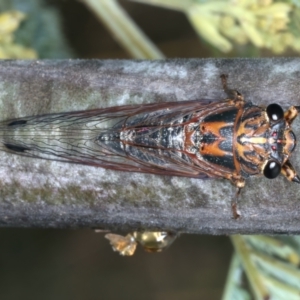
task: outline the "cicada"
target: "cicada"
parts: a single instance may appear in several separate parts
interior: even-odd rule
[[[132,106],[130,105],[82,111],[41,115],[8,120],[0,123],[1,150],[33,158],[39,158],[87,165],[128,172],[140,172],[160,175],[181,176],[203,179],[208,178],[224,178],[230,180],[239,192],[245,185],[245,180],[250,177],[263,175],[271,180],[281,173],[289,180],[300,184],[300,180],[289,160],[296,144],[296,138],[291,128],[291,124],[300,111],[300,107],[292,106],[285,113],[279,104],[271,104],[266,107],[256,105],[246,101],[240,93],[228,89],[226,76],[222,75],[223,88],[229,96],[221,101],[203,100],[157,103]]]

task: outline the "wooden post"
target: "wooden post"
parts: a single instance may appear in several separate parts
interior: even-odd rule
[[[148,229],[177,231],[189,233],[223,234],[242,233],[269,234],[283,233],[296,234],[300,232],[300,186],[289,182],[280,176],[272,181],[262,177],[250,179],[241,194],[239,205],[242,218],[233,221],[230,203],[233,192],[233,188],[227,180],[203,180],[112,171],[99,168],[28,158],[0,152],[0,227],[51,227],[55,228],[72,227],[91,227],[127,231]],[[57,112],[91,109],[119,105],[171,101],[203,99],[222,99],[226,97],[222,89],[219,75],[229,74],[228,84],[243,94],[246,100],[261,105],[265,105],[276,102],[286,108],[292,105],[300,105],[300,58],[277,58],[275,59],[197,59],[146,61],[120,60],[51,60],[29,61],[0,61],[0,120],[18,117]],[[291,158],[294,167],[300,172],[299,146]],[[300,121],[296,120],[293,125],[295,135],[300,135]]]

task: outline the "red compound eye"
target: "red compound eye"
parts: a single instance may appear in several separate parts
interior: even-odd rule
[[[275,131],[276,132],[272,132],[272,137],[277,137],[277,132]]]
[[[271,146],[271,149],[274,151],[276,151],[276,146],[272,145],[274,146]]]

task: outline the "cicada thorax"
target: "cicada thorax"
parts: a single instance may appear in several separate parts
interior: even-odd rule
[[[282,164],[282,144],[281,144],[273,143],[270,139],[272,132],[276,133],[277,136],[283,136],[283,127],[285,127],[284,120],[277,126],[279,130],[273,131],[264,109],[260,107],[247,103],[243,108],[243,111],[240,116],[236,121],[236,125],[234,139],[234,145],[235,165],[238,173],[239,173],[245,178],[254,175],[261,174],[264,166],[270,158],[273,153]]]
[[[274,120],[268,116],[267,109],[254,105],[248,101],[239,106],[228,103],[228,107],[211,113],[202,119],[199,123],[200,137],[201,135],[198,157],[199,161],[204,161],[214,166],[215,169],[223,171],[224,177],[230,179],[229,173],[246,178],[253,175],[263,174],[269,178],[273,178],[275,170],[264,173],[265,168],[271,168],[275,165],[280,169],[287,161],[295,147],[296,143],[296,138],[290,127],[289,122],[283,116]]]
[[[214,112],[207,116],[201,121],[199,125],[201,136],[201,141],[199,149],[199,153],[201,157],[201,159],[206,161],[211,164],[213,164],[218,168],[229,173],[229,174],[235,171],[233,144],[234,134],[234,129],[235,123],[239,109],[234,106],[230,106],[226,108],[219,111]]]

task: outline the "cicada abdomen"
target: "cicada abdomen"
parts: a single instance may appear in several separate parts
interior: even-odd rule
[[[261,175],[273,179],[281,173],[291,181],[300,182],[299,178],[289,161],[290,156],[295,148],[296,139],[290,125],[299,112],[299,107],[292,106],[285,114],[278,104],[272,104],[265,108],[245,101],[238,92],[233,92],[233,96],[221,101],[200,100],[149,104],[137,106],[123,106],[85,111],[62,113],[28,117],[0,122],[0,148],[5,151],[34,158],[41,158],[88,165],[123,171],[151,173],[160,175],[181,176],[199,178],[227,178],[239,189],[244,186],[246,177]],[[227,93],[226,77],[222,76],[223,85]]]

